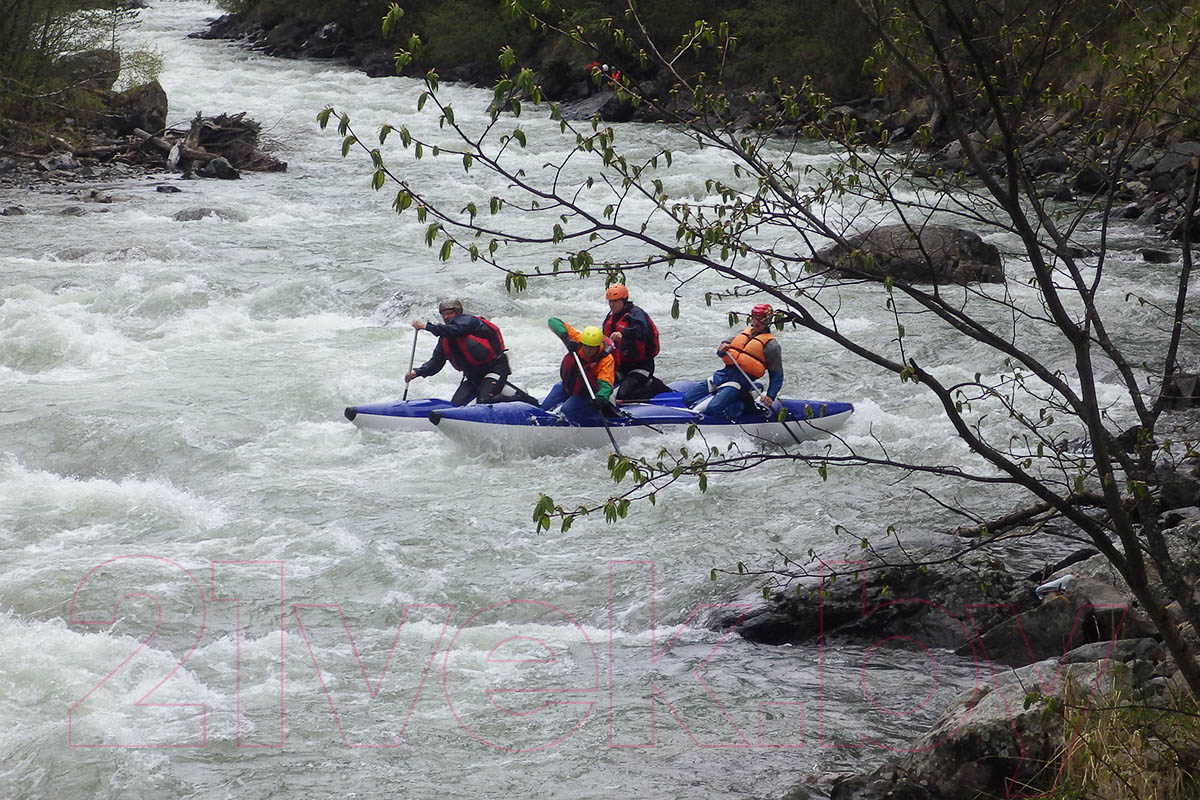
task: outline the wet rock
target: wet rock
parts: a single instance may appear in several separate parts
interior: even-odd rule
[[[182,191],[180,188],[172,185],[165,184],[161,184],[156,187],[156,192],[161,193],[178,193]]]
[[[1147,263],[1160,264],[1170,263],[1174,261],[1174,256],[1170,253],[1164,250],[1150,247],[1143,247],[1137,251]]]
[[[240,173],[225,157],[219,157],[209,161],[196,170],[196,174],[202,177],[230,180],[240,179]]]
[[[1073,184],[1076,191],[1086,194],[1095,194],[1108,190],[1108,177],[1104,171],[1092,166],[1086,166],[1075,176]]]
[[[943,225],[927,225],[916,230],[902,224],[880,227],[847,240],[846,246],[838,245],[825,249],[814,255],[813,264],[854,275],[871,275],[879,278],[890,277],[915,283],[962,284],[977,282],[1004,282],[1004,270],[998,249],[972,232]],[[866,257],[867,253],[872,256],[871,264]]]
[[[222,220],[229,221],[246,221],[245,215],[237,212],[213,208],[200,207],[198,208],[185,209],[174,214],[172,218],[177,221],[196,221],[210,217],[215,217]]]
[[[36,164],[38,169],[45,172],[62,171],[74,169],[79,167],[71,152],[65,151],[58,151],[50,154],[42,158],[37,160]]]
[[[1200,375],[1189,373],[1180,372],[1171,376],[1163,390],[1163,395],[1167,402],[1167,408],[1180,409],[1194,406],[1200,398]]]
[[[1052,780],[1057,770],[1045,768],[1061,759],[1065,722],[1060,708],[1068,696],[1088,695],[1092,685],[1105,695],[1113,688],[1113,675],[1096,662],[1063,664],[1051,659],[1010,672],[996,672],[995,681],[968,690],[955,699],[932,728],[912,744],[907,754],[867,775],[835,781],[831,800],[878,800],[895,797],[922,798],[964,798],[988,796],[1038,795],[1039,781]],[[1038,699],[1026,702],[1031,687],[1044,690],[1053,703]]]
[[[887,636],[908,636],[928,647],[956,648],[967,645],[974,624],[985,630],[1013,614],[1007,607],[1016,591],[1016,582],[1000,562],[989,558],[971,558],[963,563],[922,566],[906,562],[910,556],[918,562],[937,559],[933,556],[893,553],[885,556],[899,562],[884,569],[879,561],[868,562],[866,573],[851,571],[824,585],[824,595],[815,584],[810,591],[777,595],[768,605],[750,611],[735,630],[745,639],[767,644],[810,643],[822,634],[872,644]],[[986,606],[968,612],[967,606]],[[1034,602],[1030,594],[1025,605]]]
[[[1189,142],[1176,143],[1155,163],[1151,171],[1154,176],[1174,173],[1187,168],[1192,164],[1192,160],[1200,156],[1200,142]]]
[[[165,91],[158,81],[154,80],[112,96],[109,100],[109,108],[102,118],[102,124],[118,136],[130,135],[137,129],[153,132],[160,132],[165,128],[169,104]]]
[[[28,213],[22,206],[8,206],[0,210],[0,216],[22,216]]]

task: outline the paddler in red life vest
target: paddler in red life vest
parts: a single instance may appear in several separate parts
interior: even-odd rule
[[[614,284],[607,289],[606,296],[610,311],[602,325],[602,332],[617,346],[614,354],[617,386],[616,399],[623,402],[633,402],[646,399],[671,389],[654,376],[654,358],[659,352],[659,332],[647,313],[630,301],[627,287],[623,284]]]
[[[579,331],[557,318],[549,318],[548,326],[563,342],[568,351],[560,364],[560,382],[554,386],[541,404],[542,410],[551,411],[561,405],[561,413],[568,418],[577,419],[594,418],[611,410],[611,400],[615,379],[615,361],[612,354],[614,347],[599,327],[589,326]],[[585,376],[580,374],[581,363]]]
[[[406,382],[411,382],[414,378],[431,376],[440,372],[447,361],[464,375],[450,402],[457,406],[465,405],[475,398],[479,404],[518,401],[537,405],[537,400],[518,388],[509,384],[510,367],[501,332],[498,326],[483,317],[463,313],[463,303],[457,299],[444,299],[439,304],[442,323],[413,320],[412,325],[417,331],[426,330],[439,338],[439,343],[428,361],[405,375]]]
[[[767,388],[761,401],[769,405],[773,403],[783,383],[782,353],[779,343],[769,330],[775,312],[769,304],[759,304],[754,306],[749,315],[749,326],[730,339],[725,340],[717,347],[717,354],[727,365],[716,371],[709,381],[699,383],[684,392],[683,402],[690,407],[709,394],[713,395],[704,412],[706,415],[733,418],[745,413],[745,403],[758,393],[743,374],[756,381],[765,374],[769,376]]]

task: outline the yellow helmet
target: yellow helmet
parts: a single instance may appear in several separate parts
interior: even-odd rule
[[[600,346],[603,342],[603,331],[598,326],[588,326],[583,329],[580,335],[580,343],[585,346]]]

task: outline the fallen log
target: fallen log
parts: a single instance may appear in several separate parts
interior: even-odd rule
[[[103,160],[124,152],[129,151],[131,146],[127,144],[118,144],[114,145],[109,145],[89,147],[76,150],[72,154],[77,158],[95,158]]]
[[[135,128],[133,132],[138,139],[153,146],[169,155],[176,145],[168,140],[149,133],[139,128]],[[180,145],[179,155],[184,158],[199,162],[205,163],[221,156],[194,149],[186,146]]]

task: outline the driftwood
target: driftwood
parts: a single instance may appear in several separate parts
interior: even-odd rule
[[[183,156],[187,157],[187,149],[216,154],[225,158],[236,168],[261,171],[286,171],[287,164],[260,150],[260,138],[261,124],[246,117],[245,112],[232,115],[222,114],[216,117],[204,117],[198,112],[186,132],[173,129],[166,134],[183,135]]]
[[[94,158],[102,160],[110,158],[116,155],[128,152],[130,148],[129,144],[118,144],[88,147],[79,149],[73,151],[73,155],[78,158]]]
[[[1049,502],[1041,502],[998,518],[984,524],[972,527],[959,527],[953,531],[952,535],[967,538],[977,538],[987,535],[994,535],[1011,529],[1034,520],[1041,515],[1051,516],[1058,513]],[[1066,502],[1073,506],[1093,506],[1102,507],[1105,500],[1104,496],[1091,493],[1083,493],[1066,498]]]
[[[166,154],[170,154],[176,144],[162,137],[155,136],[137,127],[133,132],[137,138],[152,145]],[[182,145],[179,153],[181,157],[204,163],[219,157],[220,155],[190,148]]]

